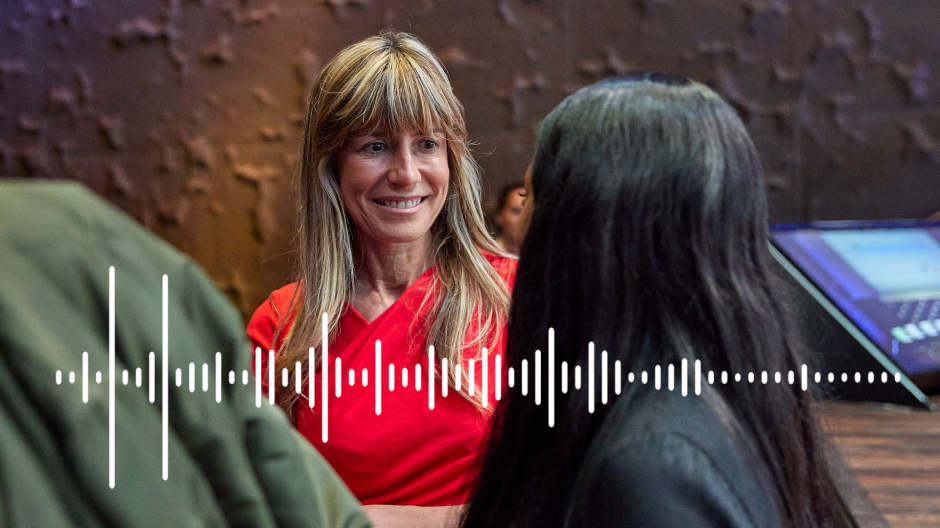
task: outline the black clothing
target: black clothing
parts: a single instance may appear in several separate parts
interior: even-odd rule
[[[574,502],[569,516],[570,526],[596,528],[619,527],[776,528],[783,527],[773,500],[758,472],[753,469],[745,448],[729,431],[701,397],[693,395],[684,397],[678,392],[651,390],[626,409],[613,409],[589,450],[576,487]]]

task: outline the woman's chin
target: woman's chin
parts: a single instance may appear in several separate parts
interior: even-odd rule
[[[429,228],[422,228],[410,229],[403,229],[389,230],[377,232],[370,236],[363,236],[360,242],[367,245],[372,244],[383,246],[390,245],[401,245],[429,243],[432,237]]]

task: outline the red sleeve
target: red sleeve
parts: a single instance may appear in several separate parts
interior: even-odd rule
[[[283,318],[288,312],[297,285],[295,283],[286,286],[272,293],[267,300],[258,307],[250,319],[247,328],[247,332],[251,347],[252,359],[251,363],[253,371],[255,367],[254,356],[257,349],[261,349],[262,377],[262,387],[266,394],[268,386],[267,367],[268,353],[271,349],[277,351],[288,331],[290,321],[278,332]],[[275,335],[277,335],[277,341],[275,344]]]
[[[487,259],[506,284],[511,294],[513,290],[518,262],[517,258],[505,257],[501,257],[484,251],[480,251]]]
[[[257,308],[249,321],[247,328],[248,337],[250,341],[252,354],[259,346],[262,351],[266,351],[272,348],[274,333],[275,333],[279,322],[273,304],[272,299],[270,296],[264,303]]]

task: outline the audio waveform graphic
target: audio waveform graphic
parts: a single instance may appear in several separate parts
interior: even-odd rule
[[[582,377],[582,366],[555,361],[554,330],[549,328],[547,357],[545,363],[547,387],[542,387],[542,352],[536,349],[532,360],[532,395],[537,406],[542,404],[543,392],[547,399],[547,423],[554,428],[556,415],[556,394],[567,394],[571,390],[586,390],[588,395],[588,412],[595,412],[598,380],[600,405],[608,405],[611,391],[618,396],[625,385],[621,360],[610,362],[606,350],[596,357],[594,342],[588,343],[587,375]],[[703,382],[712,385],[745,382],[749,383],[798,385],[806,392],[811,381],[818,385],[825,379],[831,384],[834,380],[876,383],[875,373],[815,373],[811,376],[807,365],[802,365],[798,372],[753,373],[703,372],[699,359],[692,363],[691,380],[688,360],[683,359],[678,368],[678,388],[684,397],[690,392],[700,396]],[[253,379],[256,406],[275,404],[276,368],[267,368],[266,394],[263,386],[262,349],[254,350],[254,372],[229,370],[223,377],[221,352],[216,352],[214,365],[189,363],[185,381],[183,368],[175,368],[174,381],[177,388],[188,384],[189,393],[197,392],[197,382],[205,394],[214,386],[215,401],[221,403],[223,383],[248,385]],[[381,340],[375,343],[375,364],[372,372],[365,368],[343,370],[342,357],[335,358],[333,387],[335,398],[341,398],[344,384],[366,388],[372,383],[375,393],[375,414],[382,415],[383,375],[387,368],[387,392],[395,391],[397,368],[394,364],[383,365]],[[94,384],[108,384],[108,455],[110,488],[115,488],[115,387],[118,382],[115,353],[115,269],[109,267],[108,342],[108,368],[106,381],[99,370],[94,373]],[[440,397],[448,397],[450,387],[448,359],[443,358],[437,363],[434,347],[429,346],[426,362],[400,368],[401,388],[420,392],[426,375],[429,410],[434,410],[440,384]],[[162,478],[168,480],[169,401],[168,292],[168,276],[164,275],[162,281],[162,349],[161,368]],[[461,364],[453,365],[454,389],[467,391],[472,398],[477,389],[476,372],[480,371],[480,395],[483,408],[490,408],[496,404],[489,401],[490,355],[484,346],[480,358],[469,359],[465,373]],[[626,383],[652,384],[656,390],[676,390],[676,365],[669,364],[664,367],[656,366],[652,372],[626,373]],[[324,337],[320,366],[320,399],[322,442],[328,442],[330,381],[328,344]],[[524,358],[520,363],[518,383],[514,366],[505,369],[507,388],[520,390],[522,396],[529,396],[529,360]],[[88,351],[82,353],[81,379],[72,371],[67,373],[67,384],[81,383],[82,401],[87,404],[90,379]],[[157,372],[155,352],[149,352],[146,376],[149,402],[156,403]],[[501,354],[493,354],[494,398],[499,402],[503,395],[503,367]],[[120,383],[126,386],[132,382],[139,388],[143,387],[145,374],[140,367],[131,372],[125,369],[120,374]],[[309,376],[305,396],[311,409],[316,405],[315,393],[317,375]],[[302,363],[296,362],[293,382],[295,393],[304,394]],[[881,372],[880,383],[901,382],[900,372],[890,377],[887,372]],[[289,387],[291,383],[288,368],[280,371],[281,387]],[[60,385],[66,382],[62,370],[55,372],[55,383]],[[274,351],[267,350],[267,365],[274,365]],[[327,335],[328,319],[322,314],[323,336]],[[314,351],[312,346],[309,350],[308,366]],[[556,366],[559,370],[556,387]]]

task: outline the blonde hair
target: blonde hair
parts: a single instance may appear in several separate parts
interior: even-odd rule
[[[347,138],[379,130],[394,132],[408,129],[428,134],[439,131],[445,138],[450,174],[448,195],[441,214],[432,226],[436,287],[430,288],[424,302],[432,300],[425,346],[433,345],[438,359],[447,358],[450,366],[459,364],[470,324],[476,317],[479,330],[467,346],[492,343],[504,326],[510,298],[507,286],[479,250],[508,257],[487,232],[482,211],[480,171],[469,149],[462,106],[453,93],[445,70],[431,51],[411,34],[384,32],[341,50],[321,72],[310,94],[299,178],[300,225],[298,236],[298,286],[290,307],[294,321],[277,355],[276,370],[287,369],[293,377],[296,365],[306,363],[310,346],[315,350],[304,372],[305,380],[319,365],[322,339],[321,314],[328,315],[328,343],[335,342],[339,319],[352,292],[355,276],[353,232],[341,198],[335,155]],[[299,396],[292,388],[277,387],[282,408],[291,416]],[[478,400],[462,390],[461,394],[479,407]],[[453,380],[453,370],[444,374]]]

